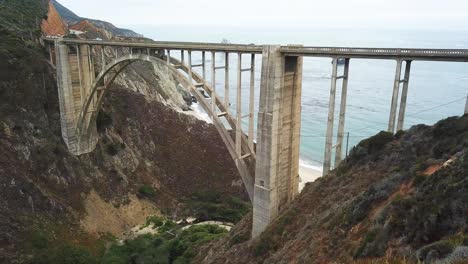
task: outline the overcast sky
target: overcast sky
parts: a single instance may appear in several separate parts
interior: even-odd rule
[[[424,29],[468,29],[468,0],[462,0],[320,0],[226,0],[126,0],[58,0],[64,5],[81,16],[105,20],[120,26],[153,25],[206,26],[238,26],[275,27],[280,26],[329,27],[375,27],[398,28],[402,27]]]

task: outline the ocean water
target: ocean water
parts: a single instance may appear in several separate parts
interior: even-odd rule
[[[468,49],[468,32],[450,31],[385,30],[367,29],[333,29],[303,28],[298,29],[278,28],[273,29],[257,28],[252,29],[242,28],[211,28],[133,26],[131,28],[155,40],[176,41],[220,42],[225,38],[232,43],[257,44],[302,44],[306,46],[392,47],[399,48],[447,48]],[[428,62],[413,62],[410,80],[404,129],[417,124],[432,124],[444,118],[463,114],[468,88],[468,63]],[[363,139],[387,128],[396,62],[391,60],[374,60],[352,59],[350,63],[347,110],[345,132],[349,132],[349,149]],[[304,58],[303,73],[301,145],[301,165],[320,168],[323,161],[331,72],[331,58]],[[230,64],[231,110],[235,112],[237,77],[237,55],[232,53]],[[247,115],[250,77],[248,72],[242,75],[242,112]],[[261,56],[256,56],[255,91],[256,105],[258,108],[258,97],[259,93]],[[224,89],[224,71],[218,71],[216,78],[216,86],[222,97]],[[340,91],[341,83],[338,83],[335,114],[339,114]],[[224,65],[224,54],[217,54],[215,60],[218,66]],[[245,69],[249,67],[250,57],[245,54],[242,58]],[[201,55],[193,52],[193,63],[200,63]],[[212,61],[211,55],[207,54],[207,66]],[[210,71],[207,67],[207,80],[211,82]],[[335,116],[335,130],[339,119]],[[247,129],[247,118],[243,123]],[[170,53],[176,57],[181,55]]]

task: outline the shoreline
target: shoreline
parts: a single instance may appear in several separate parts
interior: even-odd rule
[[[317,179],[321,177],[322,177],[322,170],[315,166],[307,165],[301,160],[300,159],[299,170],[299,174],[300,178],[299,185],[299,192],[301,192],[305,186],[305,184],[309,182],[313,182]]]

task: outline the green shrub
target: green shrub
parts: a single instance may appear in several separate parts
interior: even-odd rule
[[[105,130],[103,129],[110,127],[112,124],[113,123],[111,115],[104,111],[99,111],[96,121],[97,129],[100,132]]]
[[[35,232],[34,232],[31,239],[31,243],[34,248],[41,249],[47,248],[49,245],[49,240],[45,234],[41,231],[37,231]]]
[[[44,250],[37,254],[34,258],[31,263],[38,264],[53,264],[57,263],[64,264],[91,264],[98,263],[98,260],[91,254],[89,250],[84,247],[66,244],[65,245],[61,245],[51,250]]]
[[[382,131],[377,134],[369,138],[362,141],[358,144],[358,147],[362,147],[367,149],[369,154],[373,154],[381,150],[387,143],[392,141],[394,139],[393,134],[389,132]]]
[[[270,236],[262,234],[259,241],[257,243],[254,248],[254,254],[255,256],[259,256],[263,255],[268,252],[271,248],[271,241]]]
[[[147,217],[146,224],[146,226],[150,226],[148,225],[153,224],[153,227],[159,227],[163,225],[166,220],[165,218],[152,215],[152,216]]]
[[[240,233],[235,235],[231,237],[228,244],[229,248],[235,245],[248,241],[250,239],[250,235],[247,231],[246,233]]]
[[[374,230],[370,230],[366,235],[360,245],[356,251],[354,255],[354,258],[358,258],[364,256],[366,256],[365,251],[367,246],[368,246],[374,242],[376,238],[378,231],[377,229],[372,229]]]
[[[138,189],[138,193],[140,197],[145,198],[152,198],[156,196],[156,192],[152,186],[147,185],[143,185]]]
[[[192,215],[201,221],[207,221],[211,220],[226,221],[235,223],[241,220],[243,216],[251,210],[251,205],[247,202],[237,197],[229,195],[224,195],[219,192],[209,190],[211,191],[201,191],[194,193],[188,198],[186,198],[186,204],[185,209],[188,214]]]
[[[208,242],[225,235],[227,232],[226,230],[217,226],[209,225],[197,225],[178,232],[177,237],[173,238],[166,238],[161,235],[143,235],[131,240],[124,241],[123,245],[113,244],[103,258],[102,264],[139,263],[180,263],[178,264],[190,263],[191,259],[198,253],[198,247]],[[162,220],[157,218],[152,218],[148,221],[157,221]],[[176,224],[171,221],[166,221],[162,228],[167,222],[169,225]]]
[[[110,143],[106,145],[106,151],[109,155],[114,156],[118,154],[118,145],[113,143]]]

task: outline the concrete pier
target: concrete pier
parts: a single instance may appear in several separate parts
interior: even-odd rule
[[[400,58],[397,62],[393,89],[388,127],[387,131],[393,133],[403,129],[404,120],[406,108],[407,95],[408,91],[410,74],[412,61],[408,60],[403,61]],[[401,83],[403,83],[403,86],[401,94],[401,99],[399,107],[398,120],[396,120],[397,116],[398,104],[398,100],[400,92]],[[405,72],[404,77],[405,78],[401,79],[401,75],[403,64],[405,61]],[[395,127],[395,122],[397,123]]]
[[[346,58],[345,60],[343,77],[341,76],[343,81],[342,86],[341,100],[340,107],[339,119],[338,128],[336,148],[335,155],[335,167],[337,167],[342,160],[344,133],[346,114],[347,97],[348,85],[349,67],[350,59]]]
[[[94,150],[97,140],[96,124],[92,124],[86,134],[78,135],[76,130],[76,126],[80,112],[83,106],[86,97],[94,80],[94,68],[90,59],[90,49],[88,45],[83,45],[72,47],[61,44],[55,44],[55,52],[57,55],[57,63],[56,67],[57,73],[57,82],[59,94],[61,120],[62,136],[69,150],[72,154],[79,155],[84,153],[88,153]],[[89,111],[96,111],[92,107]]]
[[[279,46],[265,46],[263,51],[262,74],[260,96],[260,103],[258,115],[257,144],[257,161],[256,165],[253,206],[253,219],[252,236],[256,237],[263,232],[269,223],[277,216],[281,206],[292,200],[298,192],[299,138],[301,120],[300,115],[301,107],[302,71],[302,58],[295,56],[282,56]]]
[[[405,75],[403,81],[402,79],[403,85],[401,99],[397,125],[397,131],[403,130],[404,121],[406,109],[407,96],[408,92],[410,74],[412,61],[406,61],[405,70]]]

